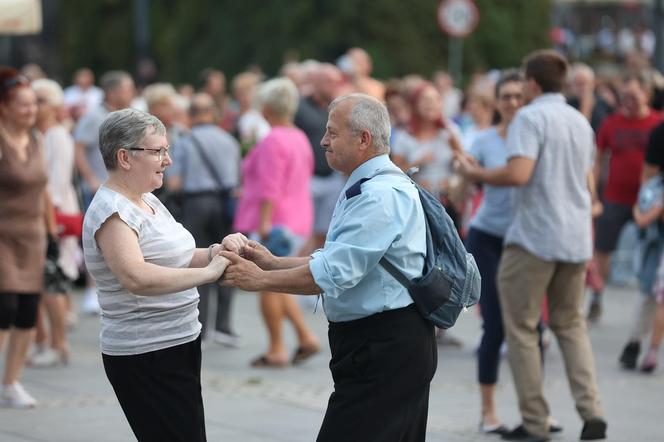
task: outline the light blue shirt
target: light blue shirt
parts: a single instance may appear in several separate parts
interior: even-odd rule
[[[323,292],[323,306],[328,320],[335,322],[351,321],[385,311],[405,307],[413,303],[412,299],[406,289],[378,263],[383,256],[410,279],[421,276],[426,252],[425,225],[424,215],[417,190],[407,178],[394,175],[380,175],[362,184],[360,194],[347,199],[345,191],[362,178],[372,177],[379,171],[385,169],[399,170],[389,159],[386,154],[368,160],[353,171],[342,191],[331,221],[324,247],[313,253],[309,266],[314,279]]]
[[[470,226],[489,234],[503,238],[513,218],[512,201],[513,188],[507,187],[495,186],[484,184],[484,196],[482,202],[476,214],[470,222]],[[505,166],[507,162],[507,150],[506,141],[501,137],[496,128],[492,127],[478,134],[470,148],[469,152],[479,163],[483,168],[493,169]]]

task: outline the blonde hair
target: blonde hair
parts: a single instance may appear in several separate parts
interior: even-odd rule
[[[172,85],[168,83],[156,83],[146,87],[143,92],[143,97],[148,107],[149,108],[156,105],[160,104],[169,99],[174,99],[177,93]]]
[[[57,107],[61,106],[64,102],[64,96],[63,91],[60,85],[56,82],[52,80],[48,79],[38,79],[31,83],[33,89],[35,93],[39,95],[43,95],[46,99],[48,104],[52,106]]]

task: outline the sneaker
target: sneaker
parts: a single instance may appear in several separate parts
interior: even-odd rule
[[[606,433],[607,425],[606,421],[601,418],[597,417],[596,418],[592,418],[584,422],[584,423],[580,437],[581,440],[599,440],[606,439]]]
[[[619,360],[623,368],[632,370],[636,368],[637,362],[638,357],[640,352],[640,344],[638,341],[628,342],[628,344],[624,348]]]
[[[218,331],[210,332],[212,341],[220,345],[225,346],[231,348],[241,348],[242,344],[241,337],[237,334]]]
[[[28,393],[25,390],[19,382],[15,382],[12,384],[3,386],[0,395],[0,406],[8,408],[32,408],[37,405],[37,401]]]
[[[602,314],[602,305],[599,296],[594,296],[590,303],[589,310],[587,316],[587,320],[591,323],[596,323],[600,318]]]
[[[52,348],[44,349],[37,353],[27,360],[27,365],[36,368],[40,368],[51,367],[61,365],[66,366],[69,362],[69,348],[67,346],[61,350],[56,350]]]
[[[89,287],[85,291],[81,309],[83,313],[93,315],[98,315],[101,311],[97,296],[96,289]]]
[[[33,355],[27,360],[27,365],[31,367],[39,367],[37,368],[49,367],[57,365],[60,359],[57,352],[51,348],[46,348],[37,352]]]

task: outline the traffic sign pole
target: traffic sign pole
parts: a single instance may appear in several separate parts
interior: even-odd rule
[[[438,7],[437,14],[437,21],[442,31],[449,36],[448,65],[448,69],[452,77],[457,84],[461,81],[462,77],[463,57],[463,38],[473,32],[477,25],[479,20],[479,12],[477,7],[472,0],[441,0]]]
[[[449,72],[453,79],[455,84],[460,84],[462,78],[463,56],[463,38],[451,37],[449,38],[448,57],[448,66]]]

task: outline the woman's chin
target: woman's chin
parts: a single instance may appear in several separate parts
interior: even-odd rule
[[[159,176],[158,174],[157,177],[153,181],[151,186],[153,191],[162,187],[164,183],[163,175]]]

